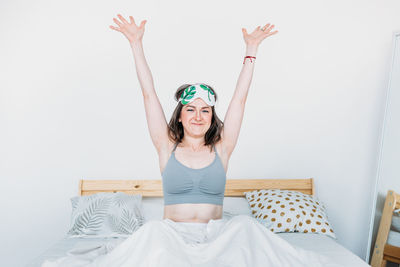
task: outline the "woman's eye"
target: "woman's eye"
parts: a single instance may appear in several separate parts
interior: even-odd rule
[[[203,110],[203,112],[209,113],[209,111],[207,110]],[[187,109],[187,111],[195,111],[192,109]]]

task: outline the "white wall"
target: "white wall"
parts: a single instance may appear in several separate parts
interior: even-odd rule
[[[144,41],[145,53],[154,77],[156,89],[168,120],[175,105],[173,94],[179,85],[190,82],[205,82],[215,87],[220,98],[217,108],[218,115],[223,118],[235,87],[245,53],[241,28],[253,29],[268,22],[275,24],[280,33],[264,40],[260,47],[239,141],[230,161],[228,178],[315,178],[317,194],[325,204],[339,242],[364,259],[366,253],[373,188],[376,170],[390,62],[392,33],[400,29],[397,12],[400,6],[398,1],[251,1],[49,1],[9,1],[0,2],[0,127],[1,224],[2,247],[0,257],[2,266],[20,266],[36,256],[65,235],[69,225],[70,206],[69,198],[77,194],[78,180],[82,178],[143,179],[161,179],[156,152],[148,134],[141,93],[129,44],[123,35],[108,28],[116,14],[133,15],[137,21],[148,19]]]

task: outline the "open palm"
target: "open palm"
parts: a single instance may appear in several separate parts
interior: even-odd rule
[[[118,31],[124,34],[127,39],[131,42],[136,42],[142,40],[144,33],[144,27],[147,21],[148,20],[143,20],[139,26],[136,25],[133,17],[129,15],[130,21],[129,23],[122,15],[119,14],[117,15],[120,20],[113,18],[113,20],[118,26],[119,27],[111,26],[110,24],[110,28],[114,30]]]
[[[274,26],[275,25],[270,25],[268,22],[261,30],[259,25],[252,33],[248,34],[246,29],[244,28],[242,28],[243,36],[245,41],[247,45],[254,45],[258,46],[262,41],[263,40],[269,36],[270,36],[277,33],[279,31],[275,31],[271,32],[271,31]]]

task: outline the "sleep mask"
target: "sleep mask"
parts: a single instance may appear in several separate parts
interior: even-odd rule
[[[179,101],[184,105],[190,103],[196,99],[201,98],[206,104],[210,106],[214,106],[216,101],[215,100],[215,95],[213,91],[207,86],[203,84],[199,83],[197,83],[187,87],[182,93],[181,96],[178,101]]]

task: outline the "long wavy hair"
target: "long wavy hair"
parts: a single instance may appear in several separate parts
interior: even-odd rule
[[[179,122],[181,111],[184,105],[179,101],[179,99],[185,89],[193,84],[185,84],[180,86],[175,93],[174,98],[178,103],[171,117],[168,127],[168,132],[170,139],[176,143],[180,143],[184,136],[184,131],[183,126],[181,122]],[[212,119],[211,124],[208,130],[205,135],[205,145],[210,147],[211,152],[212,150],[212,146],[216,143],[221,140],[221,133],[224,125],[222,121],[218,117],[215,111],[214,105],[212,108]],[[211,89],[215,96],[215,100],[217,101],[217,95],[215,91],[212,87],[208,85],[203,83],[205,85]]]

